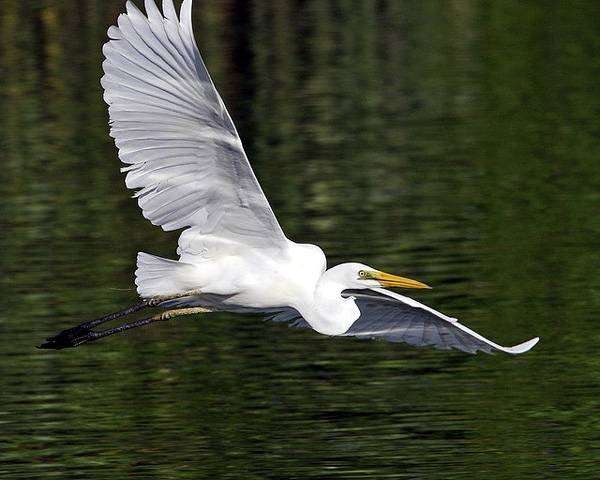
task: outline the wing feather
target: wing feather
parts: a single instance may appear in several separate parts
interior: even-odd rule
[[[446,350],[455,349],[470,353],[484,352],[489,353],[499,351],[511,354],[519,354],[528,351],[539,341],[537,337],[514,347],[504,347],[489,340],[460,323],[456,319],[445,315],[412,299],[384,289],[377,288],[370,290],[347,290],[342,295],[346,297],[353,297],[361,312],[360,316],[343,336],[351,336],[363,339],[380,339],[392,342],[401,342],[418,347],[431,346],[437,349]],[[286,309],[269,318],[277,322],[289,322],[291,326],[310,327],[295,309]]]
[[[403,342],[415,346],[432,346],[439,349],[456,349],[470,353],[481,351],[488,353],[499,351],[513,354],[522,353],[533,347],[539,341],[537,337],[514,347],[503,347],[484,337],[458,322],[455,318],[449,317],[412,299],[384,289],[377,288],[372,290],[351,291],[344,294],[354,296],[357,305],[362,314],[344,335],[362,338],[377,338],[395,342]]]
[[[172,0],[163,0],[163,16],[153,0],[145,0],[146,16],[131,2],[127,1],[126,12],[118,17],[117,26],[111,26],[108,31],[109,40],[104,46],[104,75],[101,82],[105,91],[104,98],[109,107],[111,131],[126,173],[126,186],[137,190],[136,197],[145,217],[166,231],[191,227],[185,244],[193,248],[194,239],[207,235],[225,238],[255,247],[278,248],[285,245],[286,239],[251,168],[234,125],[207,71],[195,42],[192,25],[192,0],[183,0],[179,19]],[[180,245],[180,253],[185,253],[185,246]]]

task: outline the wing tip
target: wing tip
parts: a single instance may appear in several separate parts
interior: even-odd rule
[[[524,353],[532,349],[539,341],[541,337],[535,337],[516,346],[506,348],[505,351],[508,353],[515,355]]]
[[[193,4],[192,0],[183,0],[180,10],[180,24],[183,29],[193,38],[192,12],[193,8]]]

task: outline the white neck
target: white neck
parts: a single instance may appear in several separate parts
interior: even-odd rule
[[[336,280],[335,276],[331,270],[327,270],[323,274],[316,285],[312,301],[300,312],[311,327],[320,333],[328,335],[339,335],[345,333],[355,320],[360,316],[360,312],[353,298],[343,298],[341,294],[348,287]]]

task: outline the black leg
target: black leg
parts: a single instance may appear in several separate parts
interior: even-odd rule
[[[91,332],[94,327],[131,314],[149,307],[156,307],[161,305],[161,303],[171,300],[200,295],[199,289],[178,294],[166,296],[160,296],[147,299],[126,309],[117,312],[111,313],[97,319],[85,322],[71,328],[62,331],[56,335],[49,338],[37,348],[52,349],[58,349],[75,346],[85,342],[92,341],[93,337],[101,332]],[[135,328],[137,322],[122,325],[135,325],[124,329]],[[78,339],[82,339],[87,338],[84,341],[77,343]]]
[[[64,348],[72,343],[75,339],[80,338],[92,333],[90,329],[102,324],[137,312],[152,305],[149,300],[145,300],[128,308],[117,312],[111,313],[97,319],[85,322],[60,332],[57,335],[47,338],[45,342],[37,348]]]
[[[186,308],[166,311],[154,316],[123,324],[117,327],[95,332],[90,329],[94,326],[89,326],[90,322],[78,326],[64,331],[55,336],[50,338],[43,344],[37,347],[43,349],[54,349],[58,350],[71,347],[76,347],[84,343],[92,342],[108,336],[120,333],[127,330],[144,326],[155,322],[168,320],[177,316],[209,312],[210,310],[200,307],[195,308]]]
[[[73,328],[75,329],[80,328],[85,328],[89,329],[94,327],[108,322],[137,312],[151,306],[154,306],[151,300],[143,300],[143,301],[128,308],[117,312],[111,313],[97,319],[85,322]]]

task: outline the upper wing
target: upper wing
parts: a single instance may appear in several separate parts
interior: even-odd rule
[[[432,346],[438,349],[456,349],[471,353],[500,351],[511,354],[519,354],[528,351],[539,341],[537,337],[513,347],[503,347],[489,340],[458,322],[456,319],[446,316],[412,299],[384,289],[375,288],[371,290],[344,290],[343,297],[353,296],[361,312],[360,316],[343,336],[353,336],[359,338],[382,339],[393,342],[403,342],[417,347]],[[296,327],[310,328],[309,324],[304,320],[296,310],[287,308],[282,310],[268,319],[279,322],[289,322]]]
[[[376,288],[372,290],[351,291],[345,292],[346,297],[350,295],[356,298],[356,303],[361,312],[360,316],[344,335],[362,338],[380,338],[394,342],[402,342],[415,346],[432,346],[438,349],[456,349],[471,353],[479,351],[490,353],[497,351],[513,354],[519,354],[528,351],[539,341],[537,337],[513,347],[503,347],[491,341],[463,325],[454,318],[449,317],[412,299],[384,289]]]
[[[283,244],[285,237],[251,168],[234,125],[204,65],[193,36],[191,17],[192,0],[184,0],[178,20],[172,0],[163,0],[164,18],[152,0],[145,0],[146,16],[131,3],[127,1],[127,14],[119,15],[118,26],[108,29],[110,39],[104,46],[104,76],[101,82],[105,90],[104,98],[109,107],[111,134],[119,151],[119,157],[127,166],[126,186],[137,190],[136,197],[145,217],[166,231],[192,226],[194,232],[232,239],[256,246],[277,246]]]

